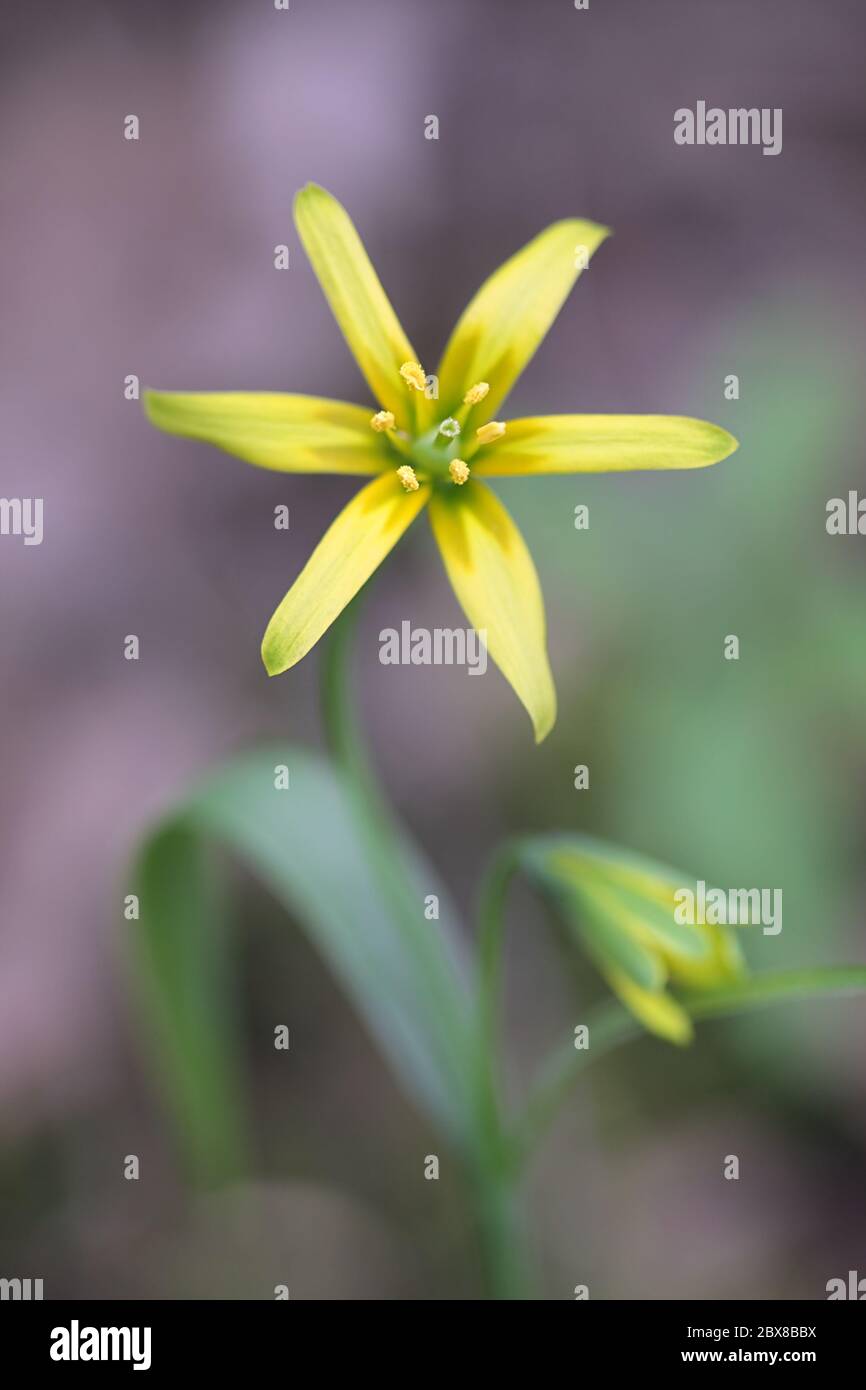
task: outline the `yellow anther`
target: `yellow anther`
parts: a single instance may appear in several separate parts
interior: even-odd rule
[[[504,422],[496,421],[491,421],[476,430],[476,434],[477,438],[481,444],[489,444],[501,438],[506,433],[506,426]]]
[[[392,412],[382,410],[371,417],[370,424],[373,430],[377,432],[384,432],[395,428],[395,417]]]
[[[395,471],[404,489],[407,493],[419,490],[420,486],[417,476],[413,468],[409,465],[403,465]]]
[[[410,361],[403,364],[400,368],[400,374],[408,386],[417,390],[424,390],[426,385],[426,377],[423,368],[420,363]]]
[[[470,475],[470,469],[464,461],[457,457],[449,462],[449,473],[453,483],[460,486],[466,483]]]
[[[463,399],[464,405],[473,406],[481,402],[487,395],[490,389],[488,383],[482,381],[472,386],[466,393]]]

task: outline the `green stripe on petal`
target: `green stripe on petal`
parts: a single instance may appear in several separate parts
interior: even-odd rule
[[[549,733],[556,717],[556,696],[546,650],[546,627],[542,594],[534,564],[521,534],[505,508],[488,488],[471,480],[464,487],[435,491],[430,504],[430,520],[450,581],[469,621],[484,636],[489,654],[505,676],[530,714],[538,743]]]
[[[604,890],[585,887],[570,904],[562,903],[568,915],[569,924],[577,932],[599,969],[613,968],[628,976],[637,986],[655,991],[662,989],[667,981],[667,974],[661,954],[638,932],[628,927],[623,921],[616,904]]]
[[[310,396],[275,393],[224,392],[182,393],[147,390],[144,396],[144,409],[152,424],[166,432],[208,442],[254,465],[271,470],[302,473],[332,473],[373,476],[387,468],[391,456],[381,438],[370,427],[371,412],[355,405]]]
[[[545,337],[590,256],[609,233],[606,228],[585,220],[573,219],[553,223],[508,260],[481,287],[460,318],[445,351],[439,370],[440,398],[448,414],[457,408],[467,390],[481,381],[489,383],[489,394],[470,414],[474,425],[495,417],[497,409]]]
[[[295,665],[314,645],[392,549],[429,498],[428,486],[407,494],[394,471],[366,485],[339,514],[313,552],[307,564],[271,618],[262,642],[262,657],[269,675],[276,675]]]
[[[325,295],[377,403],[394,413],[398,426],[416,433],[431,420],[431,405],[422,391],[412,390],[399,375],[401,365],[418,359],[396,315],[350,218],[340,203],[326,190],[312,183],[295,195],[294,214],[298,233]]]
[[[690,960],[706,961],[712,953],[712,944],[706,927],[678,924],[675,919],[673,898],[666,907],[655,898],[645,896],[624,884],[614,875],[608,876],[604,871],[604,865],[584,859],[574,875],[590,885],[600,883],[604,888],[611,916],[620,920],[623,929],[638,934],[640,938],[664,954],[681,955]]]
[[[520,419],[508,422],[506,434],[494,444],[481,449],[473,459],[473,472],[483,476],[512,476],[562,473],[703,468],[723,460],[738,448],[738,441],[722,427],[686,416],[636,415],[559,415]]]

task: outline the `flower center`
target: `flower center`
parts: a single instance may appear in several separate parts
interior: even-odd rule
[[[477,382],[466,391],[456,417],[448,416],[423,434],[413,438],[407,432],[397,429],[394,413],[384,409],[371,416],[370,425],[374,432],[387,435],[389,443],[405,461],[395,470],[406,492],[418,491],[421,481],[463,486],[470,477],[470,467],[459,455],[468,451],[465,441],[461,448],[461,433],[472,408],[484,400],[490,390],[488,382]],[[409,392],[425,390],[427,379],[423,366],[417,362],[404,362],[398,371]],[[469,449],[492,443],[503,436],[507,427],[501,421],[490,421],[474,430],[475,440],[469,440]]]

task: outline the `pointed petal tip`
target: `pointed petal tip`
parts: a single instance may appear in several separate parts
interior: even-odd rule
[[[588,238],[591,244],[590,249],[593,253],[600,247],[603,242],[614,234],[612,229],[591,219],[574,217],[563,219],[552,227],[549,231],[556,227],[567,228],[570,234],[582,238]]]
[[[302,187],[296,190],[294,197],[294,202],[319,194],[328,192],[323,187],[314,181],[309,180]]]
[[[548,225],[539,235],[549,232],[558,227],[580,228],[591,229],[605,237],[614,234],[611,228],[592,219],[575,215],[561,218],[556,222]]]
[[[534,740],[536,747],[545,741],[555,726],[558,713],[557,693],[546,647],[546,632],[543,662],[545,676],[540,697],[535,700],[534,707],[526,706],[533,724]]]
[[[270,624],[265,633],[261,645],[261,658],[268,677],[273,677],[281,674],[288,668],[270,636]]]
[[[145,387],[141,395],[141,404],[143,412],[150,423],[158,428],[165,428],[163,406],[165,401],[172,393],[152,389]]]
[[[556,722],[557,712],[555,705],[551,709],[534,714],[530,711],[530,716],[533,723],[534,739],[536,746],[540,745],[550,734]]]
[[[339,201],[324,186],[309,180],[304,186],[296,191],[293,200],[293,210],[295,217],[307,206],[318,201],[323,201],[335,204],[340,207]]]
[[[702,423],[707,433],[708,445],[708,452],[707,465],[711,465],[722,461],[732,455],[740,447],[739,440],[728,431],[722,427],[710,422],[704,421]]]
[[[586,227],[591,228],[599,237],[600,242],[614,235],[613,229],[604,224],[599,223],[591,219],[572,219]]]
[[[694,1040],[694,1029],[690,1019],[682,1028],[680,1032],[671,1031],[671,1033],[658,1035],[675,1046],[683,1048],[690,1046]]]
[[[325,191],[320,186],[312,182],[308,182],[302,187],[296,190],[292,202],[293,219],[297,225],[299,216],[316,196]]]

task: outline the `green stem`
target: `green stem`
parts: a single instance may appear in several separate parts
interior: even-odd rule
[[[496,1059],[500,1056],[499,1035],[503,988],[503,947],[505,928],[504,909],[509,883],[518,866],[511,846],[507,843],[496,852],[488,866],[480,887],[478,908],[479,1032],[479,1054],[481,1059],[480,1092],[480,1107],[483,1128],[491,1143],[498,1138],[501,1129],[499,1096],[501,1080],[497,1073]]]
[[[485,1248],[491,1263],[490,1274],[498,1298],[521,1299],[529,1296],[531,1277],[520,1208],[517,1168],[514,1163],[502,1093],[505,1087],[498,1062],[501,1057],[500,1032],[503,990],[503,947],[505,931],[505,902],[510,881],[517,868],[517,860],[508,842],[495,853],[482,880],[478,909],[478,1069],[478,1106],[481,1150],[485,1157],[485,1191],[478,1194]]]
[[[378,819],[384,812],[384,802],[365,753],[359,723],[349,694],[351,683],[349,670],[352,644],[359,615],[362,590],[343,611],[331,627],[325,643],[322,661],[322,708],[325,726],[334,756],[347,772],[354,791],[361,794]]]
[[[532,1297],[529,1265],[520,1199],[512,1169],[500,1171],[488,1164],[483,1172],[476,1175],[474,1189],[478,1236],[485,1279],[491,1295],[496,1300],[518,1301]]]
[[[548,1131],[580,1075],[587,1066],[625,1042],[646,1035],[646,1031],[636,1018],[615,1001],[608,1001],[591,1015],[588,1026],[590,1049],[577,1051],[573,1045],[555,1052],[543,1065],[512,1136],[512,1150],[517,1167],[524,1166]]]
[[[355,688],[350,675],[351,650],[361,606],[362,590],[333,624],[324,647],[321,680],[322,712],[327,735],[334,756],[346,775],[347,783],[356,805],[359,826],[383,884],[399,915],[417,912],[417,894],[403,868],[403,856],[393,850],[402,837],[370,764],[351,692]]]
[[[501,887],[493,884],[482,894],[482,984],[479,1007],[478,1074],[478,1125],[474,1156],[466,1163],[485,1275],[492,1297],[506,1299],[526,1297],[527,1279],[522,1234],[510,1152],[500,1114],[493,1054],[488,1049],[497,1045],[495,1025],[501,931],[497,919],[509,870]],[[405,868],[403,853],[396,851],[403,838],[372,770],[356,714],[350,670],[351,647],[360,608],[360,593],[331,627],[322,664],[322,705],[325,727],[334,756],[344,771],[371,859],[394,908],[414,936],[417,924],[418,892]]]
[[[610,1001],[598,1009],[589,1021],[590,1049],[577,1051],[572,1045],[555,1053],[544,1066],[530,1096],[513,1137],[514,1162],[521,1168],[540,1143],[578,1078],[587,1066],[620,1045],[647,1035],[642,1025],[618,1003]],[[866,966],[842,966],[838,967],[816,967],[752,976],[707,991],[687,993],[679,998],[693,1020],[727,1017],[767,1005],[826,996],[844,996],[866,991]]]

